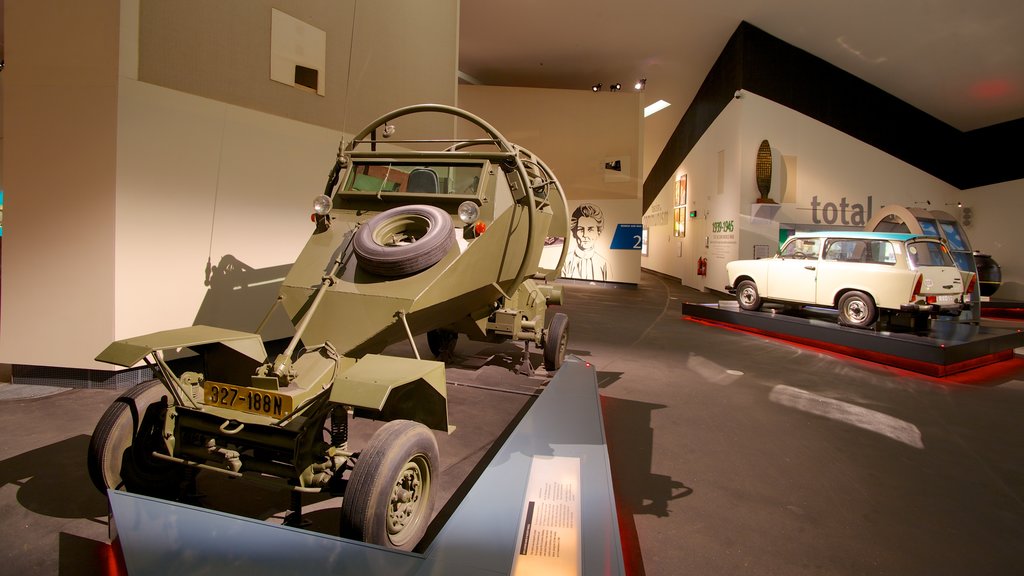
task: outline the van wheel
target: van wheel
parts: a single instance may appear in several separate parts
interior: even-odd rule
[[[406,551],[412,550],[422,537],[430,523],[435,497],[439,458],[437,444],[433,434],[426,426],[409,420],[395,420],[384,425],[372,436],[367,446],[358,456],[344,495],[341,509],[340,536]]]
[[[867,328],[874,324],[877,318],[877,309],[871,297],[864,293],[859,291],[850,291],[843,295],[839,301],[839,322],[843,325],[860,328]]]
[[[100,418],[92,435],[88,449],[87,462],[88,472],[93,483],[104,495],[108,489],[118,490],[123,489],[134,493],[167,498],[175,496],[184,477],[185,470],[177,465],[154,458],[151,452],[164,448],[160,436],[168,404],[163,399],[167,392],[159,381],[153,380],[137,385],[113,402]]]
[[[744,280],[738,284],[736,292],[736,297],[739,305],[743,310],[756,311],[760,309],[762,305],[762,301],[755,283],[750,280]]]
[[[393,277],[410,275],[423,271],[440,261],[454,243],[452,216],[440,208],[428,205],[410,205],[396,207],[377,214],[359,227],[353,240],[353,248],[359,264],[366,271],[380,276]]]

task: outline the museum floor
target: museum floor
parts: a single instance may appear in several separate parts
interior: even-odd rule
[[[597,367],[627,565],[633,574],[783,574],[1021,574],[1024,566],[1024,360],[1019,359],[941,380],[681,318],[682,301],[716,301],[719,296],[690,290],[660,276],[644,273],[637,288],[567,284],[565,310],[571,321],[569,350]],[[79,575],[108,573],[107,505],[87,479],[84,455],[95,421],[118,392],[0,385],[0,555],[0,574]],[[515,376],[510,370],[519,360],[516,347],[461,343],[449,372],[450,419],[459,427],[451,436],[439,438],[445,482],[441,497],[449,500],[498,438],[544,384],[544,377]],[[241,484],[200,477],[200,504],[247,516],[280,522],[288,497]],[[337,501],[311,499],[305,509],[310,530],[336,531]]]

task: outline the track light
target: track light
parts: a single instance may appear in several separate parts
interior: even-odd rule
[[[598,92],[602,89],[603,85],[602,83],[599,83],[592,85],[592,91],[594,92]]]
[[[621,84],[619,83],[613,83],[615,84],[611,84],[609,88],[611,92],[616,92],[621,90]]]
[[[634,88],[635,90],[640,91],[641,91],[645,89],[646,82],[646,78],[642,78],[635,83]]]

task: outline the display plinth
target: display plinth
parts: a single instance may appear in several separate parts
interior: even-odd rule
[[[810,317],[814,312],[797,315],[766,310],[755,312],[741,310],[733,301],[722,304],[703,304],[683,303],[682,313],[693,318],[770,336],[895,367],[938,377],[942,377],[1013,358],[1015,348],[1024,346],[1024,332],[1010,328],[995,328],[951,320],[936,320],[931,322],[927,330],[906,332],[852,328],[839,325],[834,320]]]
[[[533,556],[532,560],[556,559],[561,570],[567,565],[578,574],[625,574],[595,371],[591,364],[569,357],[514,430],[423,554],[402,553],[363,543],[123,492],[110,492],[111,509],[128,572],[132,575],[204,573],[253,576],[304,573],[316,574],[469,575],[511,574],[517,555],[524,552],[521,542],[524,503],[540,498],[527,492],[535,461],[578,464],[579,517],[572,519],[571,529],[579,532],[579,547],[568,552],[575,556],[558,558],[549,546],[544,559]]]

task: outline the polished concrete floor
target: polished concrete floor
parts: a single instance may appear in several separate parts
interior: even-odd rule
[[[677,282],[644,272],[637,288],[567,283],[564,310],[570,317],[570,351],[597,366],[627,562],[633,574],[816,574],[1021,574],[1024,566],[1024,359],[940,380],[681,318],[682,301],[716,301],[718,296],[682,288]],[[67,390],[31,398],[0,384],[0,555],[0,574],[103,574],[108,562],[106,503],[86,479],[84,454],[93,425],[117,392],[98,390]],[[461,343],[449,371],[451,420],[460,427],[450,436],[440,437],[445,500],[457,501],[462,478],[471,477],[490,448],[545,384],[542,372],[532,379],[510,372],[519,359],[515,346]],[[279,522],[288,498],[231,482],[200,478],[201,505]],[[307,502],[309,529],[331,532],[337,524],[336,501]],[[355,435],[369,435],[373,426],[361,426]]]

